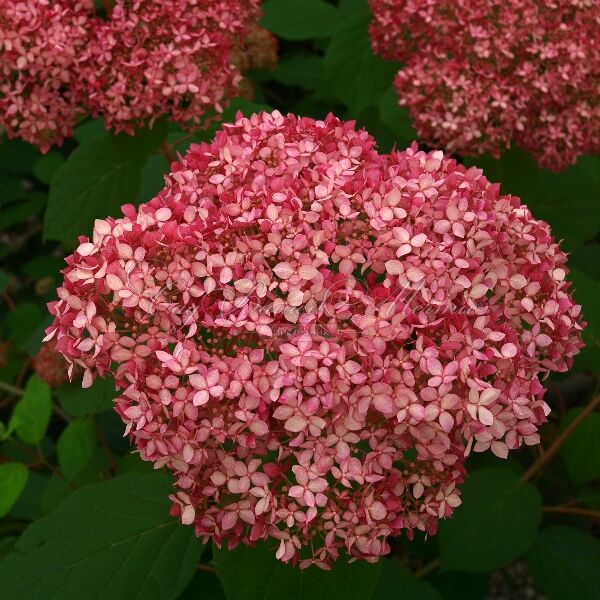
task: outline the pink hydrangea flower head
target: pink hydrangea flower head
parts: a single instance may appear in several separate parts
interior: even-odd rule
[[[90,31],[89,21],[92,0],[0,0],[0,123],[4,126],[9,137],[19,137],[31,143],[39,145],[43,152],[72,134],[78,110],[78,102],[73,91],[74,67],[79,54],[88,42]]]
[[[488,152],[495,156],[514,142],[531,153],[541,166],[556,170],[567,168],[582,154],[600,152],[600,4],[596,0],[417,0],[370,0],[374,16],[371,31],[374,51],[386,58],[404,62],[394,82],[402,105],[406,106],[421,138],[426,142],[466,156]]]
[[[241,76],[231,62],[231,56],[237,42],[245,37],[251,24],[260,16],[259,0],[221,0],[209,3],[197,0],[163,0],[159,2],[148,0],[116,0],[107,20],[98,22],[93,39],[82,60],[79,92],[92,114],[103,117],[108,128],[133,133],[134,128],[146,124],[163,115],[168,115],[169,119],[187,126],[195,126],[201,123],[208,113],[222,110],[222,102],[236,93]]]
[[[55,320],[46,332],[67,359],[85,370],[84,385],[110,371],[122,393],[114,403],[141,458],[172,470],[177,479],[172,511],[207,539],[232,546],[270,539],[279,560],[328,568],[340,553],[372,562],[389,551],[388,537],[420,531],[430,534],[458,507],[467,454],[489,449],[501,458],[524,444],[536,444],[549,411],[540,379],[550,371],[565,371],[582,345],[580,311],[568,292],[566,259],[544,222],[536,220],[518,198],[505,195],[476,168],[467,169],[439,151],[426,153],[413,147],[387,155],[378,154],[372,136],[331,115],[321,121],[273,112],[244,117],[224,126],[212,142],[192,146],[167,177],[165,189],[146,205],[123,207],[123,217],[96,221],[92,238],[81,237],[77,250],[68,258],[57,300],[49,305]]]

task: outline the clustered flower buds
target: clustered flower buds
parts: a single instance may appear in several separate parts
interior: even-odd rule
[[[135,127],[147,124],[164,115],[186,127],[196,127],[214,112],[221,112],[223,101],[236,94],[241,75],[230,62],[236,44],[246,36],[250,26],[260,15],[259,0],[223,0],[207,3],[196,0],[116,0],[106,19],[95,16],[91,0],[0,0],[0,118],[10,137],[21,137],[47,151],[52,144],[59,144],[72,133],[78,113],[88,112],[103,117],[108,128],[132,133]]]
[[[466,168],[438,151],[426,153],[413,147],[380,155],[371,136],[330,115],[323,121],[271,113],[242,117],[222,128],[212,143],[194,144],[166,178],[166,188],[147,204],[123,207],[123,217],[96,221],[92,238],[82,237],[64,272],[64,282],[49,310],[56,318],[46,332],[69,361],[84,369],[84,386],[110,371],[122,393],[114,403],[141,458],[171,470],[176,478],[173,511],[202,537],[233,546],[273,538],[275,555],[283,561],[328,568],[340,553],[372,561],[389,551],[388,537],[419,530],[430,534],[458,507],[467,454],[489,450],[501,458],[514,449],[539,442],[538,429],[549,413],[540,379],[550,371],[565,371],[582,345],[580,310],[568,293],[566,259],[544,222],[537,221],[517,197],[504,195],[476,168]]]
[[[40,379],[52,387],[57,387],[69,381],[69,365],[63,356],[55,349],[55,343],[52,341],[42,345],[40,349],[33,359],[33,366],[34,370]],[[75,373],[71,372],[72,379]]]
[[[254,69],[272,70],[276,68],[278,60],[278,39],[268,30],[256,24],[252,24],[246,37],[238,47],[235,52],[232,58],[232,62],[242,72]]]
[[[417,130],[425,142],[466,156],[486,152],[496,156],[513,142],[530,152],[542,167],[560,170],[574,163],[580,154],[600,152],[600,9],[598,0],[391,0],[370,0],[374,16],[371,31],[374,50],[386,58],[403,61],[395,82],[401,105],[407,107]]]

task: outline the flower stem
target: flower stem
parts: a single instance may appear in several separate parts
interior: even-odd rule
[[[15,396],[21,396],[24,394],[24,390],[22,389],[7,383],[0,381],[0,390],[2,390]]]
[[[162,144],[162,151],[169,163],[169,167],[174,161],[174,159],[169,145],[165,140]]]
[[[198,564],[197,568],[198,570],[212,573],[216,573],[216,569],[213,567],[209,565],[205,564]]]
[[[414,576],[418,579],[424,578],[429,574],[439,568],[441,564],[441,560],[437,557],[436,559],[427,564],[423,567],[414,573]]]
[[[592,397],[588,404],[575,418],[554,441],[547,451],[543,453],[537,461],[532,464],[522,477],[523,482],[530,480],[535,475],[551,460],[558,451],[562,445],[587,416],[600,404],[600,393]]]
[[[600,520],[600,512],[588,509],[578,507],[558,506],[551,506],[549,507],[543,507],[543,511],[549,513],[568,514],[584,516],[588,517],[593,519]]]

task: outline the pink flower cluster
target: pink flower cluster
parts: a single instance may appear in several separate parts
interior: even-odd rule
[[[208,3],[198,0],[117,0],[106,19],[95,16],[91,0],[0,0],[0,122],[6,126],[8,134],[38,144],[43,151],[72,134],[77,114],[86,112],[103,117],[109,129],[130,132],[164,115],[186,127],[197,127],[214,111],[219,112],[224,101],[236,93],[241,76],[231,62],[233,52],[260,14],[259,0],[222,0]]]
[[[600,152],[600,2],[596,0],[403,0],[369,0],[375,16],[371,30],[374,51],[387,58],[404,62],[395,82],[401,105],[406,106],[422,139],[435,146],[443,145],[448,151],[470,155],[487,152],[496,156],[513,142],[532,154],[541,166],[559,171],[574,163],[580,154]]]
[[[242,77],[230,61],[236,42],[247,33],[248,25],[259,16],[259,0],[221,0],[213,3],[199,0],[118,0],[107,21],[97,21],[93,42],[84,54],[80,67],[81,78],[85,84],[85,101],[92,114],[103,116],[108,128],[133,133],[134,128],[166,114],[171,120],[187,125],[199,125],[209,110],[222,111],[221,102],[234,94]]]
[[[167,177],[165,190],[144,206],[123,206],[123,217],[96,221],[92,238],[81,237],[79,247],[68,259],[58,300],[49,305],[55,320],[46,332],[67,359],[85,370],[84,385],[110,371],[122,392],[115,405],[142,459],[170,468],[177,480],[173,512],[205,538],[231,545],[275,538],[279,560],[327,568],[341,553],[372,561],[389,551],[388,537],[419,530],[432,534],[460,503],[459,489],[468,452],[489,450],[503,458],[513,449],[539,442],[538,428],[549,414],[540,378],[550,371],[565,371],[582,345],[580,311],[568,293],[566,257],[551,236],[547,223],[536,220],[517,197],[505,196],[475,168],[468,169],[438,152],[424,153],[415,147],[388,155],[377,154],[372,136],[331,115],[322,121],[274,113],[254,115],[224,126],[211,144],[193,145]]]
[[[73,131],[78,110],[78,98],[72,87],[78,82],[73,67],[79,55],[90,41],[89,16],[93,0],[70,1],[66,0],[0,0],[0,122],[10,137],[19,137],[31,143],[38,144],[43,151],[47,151],[51,145],[59,143]]]

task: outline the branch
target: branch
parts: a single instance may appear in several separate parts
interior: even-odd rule
[[[0,390],[2,390],[14,396],[21,396],[24,394],[24,390],[22,389],[7,383],[0,381]]]
[[[562,445],[581,423],[600,403],[600,393],[591,399],[589,403],[564,430],[554,441],[547,451],[543,453],[541,457],[535,462],[530,467],[525,473],[522,478],[523,482],[527,481],[539,472],[554,456],[558,451]]]
[[[441,565],[441,561],[438,557],[414,573],[415,578],[420,579],[425,577],[432,572],[438,569]]]
[[[205,564],[198,564],[197,568],[198,570],[212,573],[216,573],[216,569],[213,567],[209,565]]]
[[[576,507],[560,506],[552,506],[550,507],[543,507],[543,511],[549,513],[570,514],[583,516],[598,520],[600,520],[600,512],[598,512],[593,510]]]
[[[164,141],[161,146],[163,153],[168,161],[169,163],[169,167],[174,161],[174,159],[170,147],[166,141]]]

